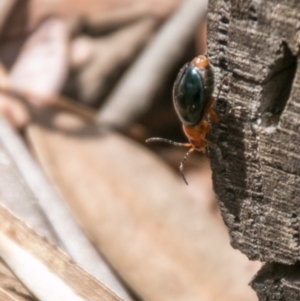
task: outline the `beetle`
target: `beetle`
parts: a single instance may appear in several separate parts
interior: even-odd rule
[[[189,155],[196,150],[196,151],[205,152],[206,144],[207,144],[206,135],[212,127],[212,123],[218,122],[218,117],[214,110],[214,107],[216,98],[213,97],[214,83],[214,71],[206,55],[199,55],[190,62],[184,65],[178,74],[173,87],[173,102],[175,110],[182,124],[183,130],[189,141],[189,143],[181,143],[162,138],[156,137],[150,138],[146,140],[147,143],[157,141],[165,142],[173,145],[187,147],[189,149],[180,164],[179,170],[185,183],[188,184],[183,172],[184,164]],[[224,79],[220,86],[217,98],[218,98]]]

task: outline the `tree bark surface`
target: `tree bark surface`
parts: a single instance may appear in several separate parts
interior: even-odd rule
[[[296,0],[210,0],[208,12],[208,55],[215,68],[216,83],[220,83],[224,77],[228,77],[228,84],[223,85],[216,109],[220,116],[220,121],[211,132],[208,138],[216,146],[208,148],[213,172],[214,189],[217,195],[223,218],[229,230],[232,246],[240,250],[252,260],[258,259],[267,263],[253,280],[252,285],[261,300],[299,300],[300,293],[299,244],[300,160],[298,149],[300,142],[300,72],[298,67],[300,34],[300,2]]]

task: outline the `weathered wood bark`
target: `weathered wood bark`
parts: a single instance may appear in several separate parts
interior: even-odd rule
[[[233,247],[238,248],[251,259],[258,259],[268,263],[253,281],[252,286],[256,289],[260,300],[299,300],[300,288],[298,262],[300,258],[299,243],[300,159],[298,152],[300,141],[299,123],[300,103],[300,71],[298,67],[300,38],[299,36],[300,2],[295,0],[257,0],[211,0],[209,4],[208,21],[208,56],[215,67],[217,83],[225,76],[229,76],[229,85],[224,87],[217,105],[218,112],[223,116],[220,122],[211,133],[210,137],[218,147],[210,149],[214,186],[225,223],[228,227]]]

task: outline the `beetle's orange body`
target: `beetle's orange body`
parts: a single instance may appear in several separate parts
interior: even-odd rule
[[[210,105],[207,109],[205,113],[205,119],[202,119],[198,124],[191,126],[190,126],[183,124],[183,130],[193,148],[198,151],[205,152],[206,142],[206,138],[205,140],[206,135],[210,130],[212,125],[210,124],[213,122],[217,122],[218,118],[213,108],[215,100],[212,96],[211,98]]]

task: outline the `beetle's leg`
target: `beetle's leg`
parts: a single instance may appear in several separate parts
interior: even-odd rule
[[[184,164],[190,154],[195,151],[195,148],[191,148],[185,155],[180,164],[179,171],[180,169],[180,173],[183,179],[186,184],[187,186],[188,184],[188,183],[185,177],[184,172]]]
[[[214,123],[218,122],[219,120],[219,118],[214,110],[213,106],[214,106],[215,101],[214,101],[209,108],[207,112],[208,116],[209,114],[209,119]]]
[[[203,120],[202,120],[199,127],[201,136],[204,138],[206,136],[207,132],[209,132],[211,128],[211,125],[209,121]]]
[[[212,97],[211,98],[207,111],[209,118],[214,123],[219,121],[219,118],[216,113],[214,109],[215,103],[218,98],[219,98],[222,88],[226,81],[227,83],[229,79],[229,77],[225,77],[220,84],[218,91],[217,96],[216,98]]]
[[[206,148],[207,143],[208,144],[212,145],[212,143],[206,139],[206,135],[209,131],[211,128],[211,123],[205,120],[204,120],[202,121],[201,122],[201,127],[202,129],[201,134],[201,138],[199,140],[199,146],[203,147],[202,148],[202,151],[205,152]]]
[[[213,96],[210,99],[205,112],[206,118],[207,119],[210,121],[215,123],[215,122],[219,121],[219,119],[215,111],[214,112],[214,108],[216,100]]]
[[[219,87],[216,99],[218,99],[220,95],[222,88],[226,81],[227,83],[229,81],[229,77],[227,76],[225,76],[221,82]]]
[[[210,130],[211,126],[211,124],[210,123],[206,121],[202,121],[202,122],[206,122],[208,124],[204,125],[206,126],[206,131],[203,131],[202,142],[204,146],[208,145],[214,148],[218,148],[218,146],[213,142],[206,139],[206,135],[209,130]]]

